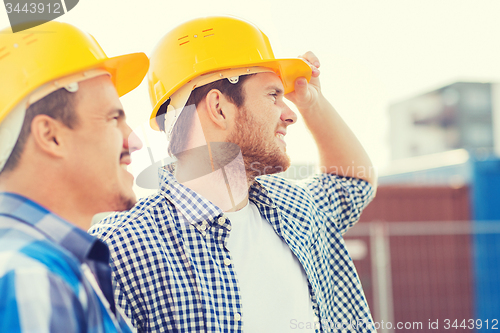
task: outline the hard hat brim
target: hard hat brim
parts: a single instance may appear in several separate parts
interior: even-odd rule
[[[234,66],[227,65],[220,68],[214,68],[207,72],[196,71],[182,80],[175,86],[164,94],[162,98],[157,102],[152,111],[150,119],[150,125],[152,129],[159,131],[158,125],[156,121],[156,116],[159,109],[164,102],[176,91],[194,78],[207,73],[234,68],[251,67],[256,66],[270,68],[280,77],[284,87],[284,93],[287,94],[293,92],[295,88],[295,80],[300,77],[305,77],[309,83],[312,74],[312,70],[309,64],[302,59],[298,58],[289,58],[287,59],[264,60],[243,64],[234,64]]]
[[[97,68],[101,67],[109,72],[112,76],[112,80],[119,96],[121,97],[139,86],[146,75],[149,67],[149,58],[143,53],[133,53],[110,58],[105,60],[100,64],[95,64]]]

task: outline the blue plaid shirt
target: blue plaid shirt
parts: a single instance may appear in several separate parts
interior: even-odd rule
[[[140,332],[244,332],[245,313],[239,291],[237,276],[230,262],[231,254],[225,246],[232,225],[219,208],[203,197],[178,183],[170,171],[160,169],[160,189],[157,194],[143,199],[130,211],[114,214],[92,227],[89,232],[107,243],[111,252],[113,276],[116,281],[115,297]],[[261,214],[273,227],[277,234],[287,244],[303,266],[308,278],[313,309],[321,324],[320,332],[373,332],[372,319],[353,263],[346,249],[342,235],[358,220],[361,212],[373,196],[373,190],[369,183],[359,179],[322,174],[306,181],[295,183],[277,176],[263,176],[249,189],[249,198],[258,208]]]
[[[117,310],[114,305],[109,264],[109,251],[104,243],[65,221],[29,199],[10,193],[0,193],[0,333],[27,332],[79,332],[83,333],[118,332],[128,333],[134,331],[122,316],[112,314]]]

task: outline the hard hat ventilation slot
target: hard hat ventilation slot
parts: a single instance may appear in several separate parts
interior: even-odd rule
[[[208,29],[204,30],[203,29],[202,33],[211,32],[213,31],[213,28]],[[207,35],[204,35],[204,37],[207,37],[214,36],[214,33],[211,33]]]
[[[2,55],[3,51],[7,51],[6,50],[7,47],[4,47],[0,49],[0,60],[4,58],[10,54],[10,52],[7,52],[3,54]]]
[[[34,35],[33,33],[23,37],[24,40],[26,40],[26,45],[29,45],[38,40],[39,39],[31,39],[35,37],[35,33]],[[32,40],[27,40],[30,39]]]
[[[187,40],[183,41],[181,40],[190,37],[188,35],[178,38],[179,41],[182,41],[181,43],[178,45],[182,45],[185,44],[189,42],[189,40]]]

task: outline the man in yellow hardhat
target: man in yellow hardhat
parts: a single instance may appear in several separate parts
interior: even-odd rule
[[[114,302],[109,264],[109,251],[105,244],[86,233],[94,214],[105,211],[130,209],[136,201],[132,188],[133,176],[124,169],[130,162],[130,153],[141,148],[141,142],[131,134],[119,98],[139,85],[148,70],[148,60],[145,54],[139,53],[108,58],[94,38],[71,25],[57,22],[49,22],[21,33],[11,33],[8,28],[0,32],[0,149],[0,332],[129,332],[133,330]]]
[[[371,315],[352,261],[347,252],[342,236],[359,218],[361,212],[373,196],[377,184],[370,160],[359,142],[321,92],[317,57],[309,51],[299,59],[275,59],[267,37],[255,26],[239,19],[227,17],[208,17],[190,21],[165,34],[152,55],[148,79],[153,109],[150,126],[165,132],[169,138],[169,151],[178,161],[160,169],[160,189],[157,194],[141,200],[131,211],[112,215],[89,230],[110,246],[117,299],[139,330],[151,332],[285,332],[321,330],[327,332],[340,330],[362,332],[374,332]],[[297,121],[297,116],[284,102],[285,96],[296,105],[315,140],[320,154],[322,173],[297,184],[273,174],[287,169],[290,164],[284,139],[288,127]]]

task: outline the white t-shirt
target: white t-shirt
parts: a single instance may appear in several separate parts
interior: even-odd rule
[[[227,244],[238,280],[242,299],[242,317],[245,333],[314,332],[315,319],[306,275],[301,265],[286,243],[276,234],[270,223],[263,218],[255,204],[250,202],[242,209],[236,212],[225,213],[231,222],[232,226]]]

